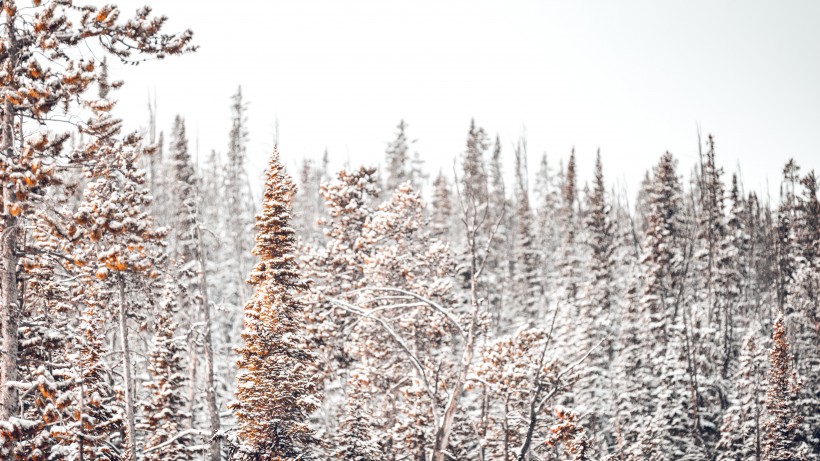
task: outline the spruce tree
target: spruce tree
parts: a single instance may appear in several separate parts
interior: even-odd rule
[[[508,313],[512,318],[508,319],[515,328],[521,320],[532,322],[544,314],[538,311],[542,304],[541,285],[539,278],[540,256],[536,246],[532,213],[530,205],[527,176],[526,149],[523,143],[519,143],[516,152],[516,172],[515,245],[514,258],[515,268],[512,300],[514,304],[513,312]]]
[[[561,236],[561,246],[560,261],[558,269],[560,278],[559,285],[559,294],[561,302],[571,305],[575,304],[580,282],[580,271],[581,257],[578,252],[579,247],[576,243],[579,231],[577,207],[578,203],[578,195],[576,173],[575,151],[573,147],[561,187],[561,194],[562,202],[559,211],[559,225]]]
[[[308,288],[307,282],[301,277],[295,254],[295,232],[290,226],[290,209],[294,188],[280,161],[276,148],[270,160],[266,176],[262,210],[257,217],[256,245],[253,252],[259,259],[247,281],[255,289],[254,294],[244,307],[243,345],[238,348],[236,402],[231,405],[239,424],[238,434],[241,445],[232,458],[238,460],[292,460],[309,458],[315,438],[307,422],[309,415],[319,407],[320,397],[314,377],[317,357],[309,348],[303,334],[303,305],[297,295]]]
[[[774,325],[772,348],[769,355],[770,368],[767,374],[768,387],[766,393],[765,405],[767,414],[763,427],[764,436],[763,453],[763,461],[801,461],[806,459],[805,453],[806,447],[800,444],[802,416],[800,415],[795,401],[800,391],[800,384],[792,368],[793,359],[786,333],[783,317],[778,317]]]
[[[400,185],[409,179],[408,162],[409,164],[409,142],[405,132],[407,125],[402,119],[397,126],[397,130],[395,139],[389,143],[386,152],[386,182],[385,187],[388,192],[395,190]]]
[[[150,393],[147,399],[141,406],[142,418],[136,429],[146,432],[143,459],[147,461],[186,461],[194,458],[189,450],[193,439],[189,436],[180,436],[190,415],[185,412],[186,403],[183,397],[184,390],[187,385],[182,355],[183,349],[176,340],[177,327],[174,317],[177,310],[177,300],[178,294],[172,280],[168,278],[162,301],[156,314],[154,338],[148,356],[148,364],[147,371],[151,379],[143,385]]]
[[[716,447],[717,461],[743,460],[748,461],[760,461],[762,454],[762,444],[761,427],[764,414],[765,375],[766,365],[765,351],[762,347],[760,335],[757,327],[752,327],[746,337],[738,361],[738,370],[734,377],[729,394],[729,406],[725,411],[720,429],[720,439]]]
[[[433,236],[437,238],[449,241],[452,234],[453,216],[453,207],[449,183],[445,175],[440,171],[433,183],[434,188],[432,202],[431,231]]]
[[[580,306],[581,351],[587,351],[597,346],[603,341],[592,353],[580,379],[577,399],[579,412],[588,416],[590,421],[587,425],[593,432],[599,434],[599,442],[608,445],[613,443],[614,434],[608,424],[611,414],[612,390],[610,364],[614,357],[614,337],[616,330],[616,318],[613,312],[617,290],[613,277],[615,244],[614,227],[611,215],[611,207],[607,201],[601,158],[598,151],[594,172],[593,187],[587,197],[587,213],[585,221],[584,242],[588,248],[589,257],[585,262],[585,269]]]
[[[489,147],[489,139],[484,129],[476,126],[475,121],[471,120],[470,128],[468,134],[466,145],[466,149],[463,155],[462,164],[463,177],[462,178],[462,197],[474,197],[479,208],[486,206],[488,199],[488,177],[486,169],[486,154]]]
[[[680,180],[676,172],[676,162],[672,155],[668,152],[663,155],[655,168],[647,200],[647,224],[643,242],[643,253],[641,257],[642,272],[641,308],[649,318],[651,331],[656,339],[656,345],[665,356],[666,330],[676,320],[680,306],[678,305],[682,271],[682,200]]]

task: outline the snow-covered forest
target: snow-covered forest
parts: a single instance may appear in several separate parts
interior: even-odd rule
[[[398,120],[379,165],[350,165],[331,171],[331,151],[318,162],[281,152],[248,152],[247,97],[240,89],[224,106],[232,121],[224,127],[224,144],[196,162],[182,112],[171,126],[157,126],[153,105],[145,129],[127,133],[116,110],[116,92],[128,75],[110,75],[108,62],[140,63],[197,51],[192,31],[165,31],[166,19],[145,8],[132,17],[113,6],[90,7],[67,0],[3,1],[0,49],[3,103],[0,110],[1,254],[0,459],[26,461],[125,460],[311,460],[389,461],[689,460],[820,461],[820,206],[817,175],[784,157],[778,198],[745,189],[741,174],[723,169],[718,142],[710,135],[698,140],[697,161],[688,163],[662,152],[633,198],[607,178],[607,157],[599,151],[589,183],[580,182],[575,151],[541,157],[535,166],[523,136],[510,150],[477,121],[465,120],[464,149],[453,154],[452,170],[431,171],[413,145],[412,126]],[[263,185],[249,166],[249,155],[269,157]]]

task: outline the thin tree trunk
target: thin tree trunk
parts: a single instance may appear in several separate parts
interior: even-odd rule
[[[509,420],[508,416],[509,412],[509,404],[510,396],[509,391],[505,397],[504,408],[504,413],[503,424],[502,426],[504,431],[503,454],[503,461],[509,461],[510,445],[510,435]]]
[[[78,461],[84,461],[84,414],[85,410],[84,405],[84,383],[80,381],[80,387],[78,396],[79,400],[79,422],[78,447]]]
[[[191,302],[187,299],[190,303],[189,308],[190,326],[189,330],[188,353],[188,414],[190,415],[189,428],[194,429],[196,420],[195,415],[197,395],[197,379],[198,357],[199,352],[197,347],[196,336],[194,330],[194,326],[198,317],[198,312],[201,307],[198,303]]]
[[[459,371],[452,389],[449,401],[446,407],[440,424],[435,435],[435,442],[431,461],[444,461],[445,453],[447,449],[455,415],[474,354],[474,347],[479,313],[478,286],[478,277],[486,262],[486,258],[479,264],[475,238],[478,227],[473,221],[473,229],[468,229],[468,235],[471,254],[471,271],[470,294],[471,314],[465,347],[459,367]],[[491,232],[488,241],[492,240],[495,232]]]
[[[18,233],[18,219],[12,214],[12,207],[17,200],[11,188],[3,187],[3,196],[2,261],[3,276],[0,285],[0,323],[3,338],[0,371],[0,420],[6,420],[15,414],[17,409],[17,392],[15,387],[8,386],[9,382],[17,380],[18,329],[20,304],[17,275],[18,257],[16,252]],[[2,154],[10,160],[14,158],[14,107],[7,98],[3,107],[2,130]],[[7,54],[6,59],[12,62],[11,69],[17,65],[17,49],[15,37],[14,19],[13,15],[7,15],[5,29]]]
[[[211,438],[209,457],[210,461],[219,461],[221,457],[219,441],[214,437],[220,429],[220,421],[216,402],[213,367],[214,363],[211,328],[210,311],[206,267],[206,257],[200,229],[198,225],[196,230],[198,249],[198,274],[200,289],[200,298],[204,325],[205,329],[204,334],[205,368],[206,384],[205,388]]]
[[[128,331],[126,310],[125,287],[124,277],[121,273],[119,276],[119,324],[120,330],[121,350],[123,357],[124,379],[126,422],[126,449],[123,459],[127,461],[136,461],[136,456],[135,423],[134,394],[131,370],[130,348],[128,338]]]

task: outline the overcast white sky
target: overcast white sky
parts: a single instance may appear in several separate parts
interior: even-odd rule
[[[127,80],[119,95],[119,113],[135,127],[146,122],[148,93],[157,94],[160,127],[167,131],[176,112],[185,116],[192,141],[198,136],[201,156],[213,148],[225,152],[229,127],[229,98],[239,84],[250,103],[249,118],[252,177],[258,177],[273,144],[275,120],[279,119],[280,149],[291,167],[303,156],[319,157],[327,147],[334,165],[380,162],[398,121],[404,117],[430,170],[452,170],[452,157],[462,151],[470,118],[501,138],[510,157],[512,144],[525,129],[529,141],[531,171],[544,150],[555,165],[575,145],[579,166],[588,178],[597,148],[601,148],[608,179],[626,182],[633,192],[643,174],[666,149],[677,155],[686,172],[697,160],[696,126],[716,135],[719,160],[730,173],[740,164],[747,189],[762,190],[768,178],[774,188],[786,158],[795,157],[804,170],[820,167],[820,1],[702,1],[674,2],[645,1],[386,1],[178,0],[152,2],[156,12],[170,15],[169,30],[193,28],[199,53],[133,67],[114,65],[113,77]],[[129,14],[147,0],[121,0],[117,3]]]

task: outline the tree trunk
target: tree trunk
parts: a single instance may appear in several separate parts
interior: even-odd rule
[[[3,337],[0,372],[0,420],[6,420],[11,416],[15,415],[17,408],[17,392],[15,387],[8,386],[9,382],[17,380],[18,331],[19,313],[19,298],[17,274],[18,257],[15,252],[17,244],[17,220],[9,212],[9,207],[13,200],[13,193],[5,188],[3,197],[6,210],[2,235],[2,262],[3,266],[2,287],[2,299],[0,299],[0,319]]]
[[[195,333],[195,326],[202,306],[197,302],[191,302],[190,296],[184,296],[189,313],[187,321],[188,341],[188,406],[187,410],[190,417],[189,424],[189,428],[194,429],[196,420],[195,416],[197,396],[197,380],[198,358],[197,336]]]
[[[219,440],[213,438],[220,429],[220,423],[215,393],[213,365],[214,366],[210,313],[206,268],[206,256],[198,224],[196,232],[198,248],[198,273],[200,289],[200,295],[199,299],[202,304],[203,321],[205,329],[204,333],[205,367],[206,384],[205,388],[211,437],[209,457],[210,461],[219,461],[221,457]]]
[[[121,347],[121,352],[123,356],[124,379],[126,422],[126,440],[125,453],[123,457],[125,461],[136,461],[135,425],[134,392],[131,371],[130,348],[128,338],[128,330],[126,310],[125,287],[124,275],[120,274],[118,279],[119,289],[119,320]]]
[[[3,185],[3,214],[2,241],[2,280],[0,284],[0,325],[3,338],[0,359],[0,420],[6,420],[15,414],[17,409],[17,393],[16,388],[8,386],[9,382],[17,380],[18,329],[20,304],[17,275],[18,257],[16,252],[18,233],[18,219],[12,214],[12,207],[16,201],[13,190]],[[8,99],[4,102],[2,122],[2,144],[0,148],[9,161],[15,157],[14,148],[14,107]],[[16,66],[17,50],[13,16],[7,16],[5,28],[7,54],[6,59],[12,61],[11,70]]]
[[[471,318],[465,346],[460,365],[460,369],[455,382],[440,425],[435,434],[435,443],[432,456],[432,461],[444,461],[455,415],[472,360],[474,353],[474,346],[479,313],[478,288],[478,264],[475,246],[475,234],[471,238],[471,263],[472,269],[471,286]]]

